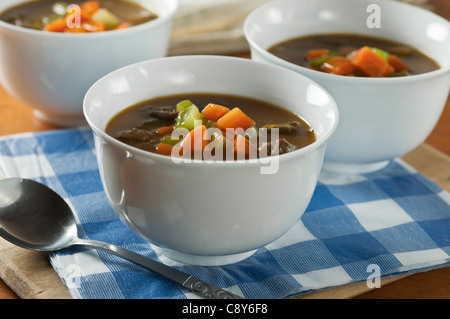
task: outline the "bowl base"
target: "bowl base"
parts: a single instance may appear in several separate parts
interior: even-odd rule
[[[388,165],[391,162],[389,161],[382,161],[373,163],[363,164],[347,163],[343,163],[324,161],[323,166],[323,170],[335,173],[352,174],[361,174],[374,172],[382,169]]]
[[[34,116],[41,121],[54,126],[63,127],[68,127],[83,126],[87,125],[87,121],[83,115],[67,115],[55,114],[50,112],[46,112],[39,110],[33,110]]]
[[[162,254],[171,259],[175,261],[183,263],[192,265],[207,266],[219,266],[223,265],[232,264],[243,260],[249,257],[254,254],[257,250],[254,250],[247,252],[236,254],[220,256],[205,256],[188,254],[162,248],[161,250]]]

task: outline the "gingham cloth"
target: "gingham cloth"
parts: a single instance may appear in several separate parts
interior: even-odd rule
[[[359,175],[322,174],[311,202],[302,218],[282,237],[258,251],[248,259],[232,265],[208,267],[183,265],[165,258],[156,247],[134,234],[118,219],[106,198],[99,175],[91,131],[88,127],[13,135],[0,138],[0,173],[5,177],[20,177],[33,179],[48,185],[63,197],[76,213],[81,237],[109,242],[158,260],[208,282],[248,298],[281,298],[325,288],[363,281],[372,286],[377,285],[378,274],[382,277],[416,272],[450,265],[450,194],[445,191],[400,160],[396,160],[384,169],[374,173]],[[169,280],[111,254],[79,246],[49,254],[50,261],[74,298],[195,298],[191,292]]]

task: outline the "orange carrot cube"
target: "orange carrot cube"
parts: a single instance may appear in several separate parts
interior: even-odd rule
[[[396,56],[394,55],[390,55],[388,59],[388,63],[393,67],[396,72],[397,72],[405,70],[410,71],[410,68],[401,60]]]
[[[220,129],[225,130],[228,128],[231,128],[236,129],[241,128],[244,130],[248,129],[250,126],[255,125],[255,122],[239,109],[240,108],[235,107],[223,116],[217,121],[217,125],[218,125]]]
[[[212,103],[209,103],[203,110],[201,113],[206,120],[217,121],[223,116],[230,111],[227,107],[220,105]]]
[[[64,32],[67,27],[67,25],[65,19],[60,18],[53,21],[51,21],[46,24],[44,28],[45,31],[56,32]]]
[[[305,55],[305,57],[309,60],[317,58],[321,56],[329,54],[331,52],[327,49],[312,49],[314,50],[309,50]]]
[[[346,58],[338,56],[337,56],[328,60],[321,65],[321,70],[325,72],[334,74],[339,75],[349,75],[353,73],[354,71],[354,66],[350,60]]]
[[[364,47],[355,52],[351,59],[353,65],[362,71],[368,76],[373,77],[384,77],[389,75],[394,72],[394,68],[382,57],[376,53],[368,46],[364,46]]]

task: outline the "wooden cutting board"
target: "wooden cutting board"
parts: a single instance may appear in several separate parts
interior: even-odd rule
[[[13,245],[1,238],[0,239],[0,276],[5,282],[20,298],[29,299],[67,299],[72,298],[66,287],[53,269],[44,253],[29,251]],[[424,144],[402,158],[425,176],[437,183],[444,189],[450,192],[450,157],[427,144]],[[366,292],[370,290],[365,283],[357,283],[316,292],[300,295],[294,298],[350,298]],[[402,278],[406,276],[396,276],[382,280],[382,285]]]

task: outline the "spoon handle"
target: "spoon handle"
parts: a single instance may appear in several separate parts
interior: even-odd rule
[[[243,297],[234,294],[196,278],[169,266],[126,249],[119,246],[99,241],[80,239],[73,243],[75,245],[82,245],[87,246],[105,251],[135,263],[157,273],[182,285],[203,298],[212,299],[243,299]]]

